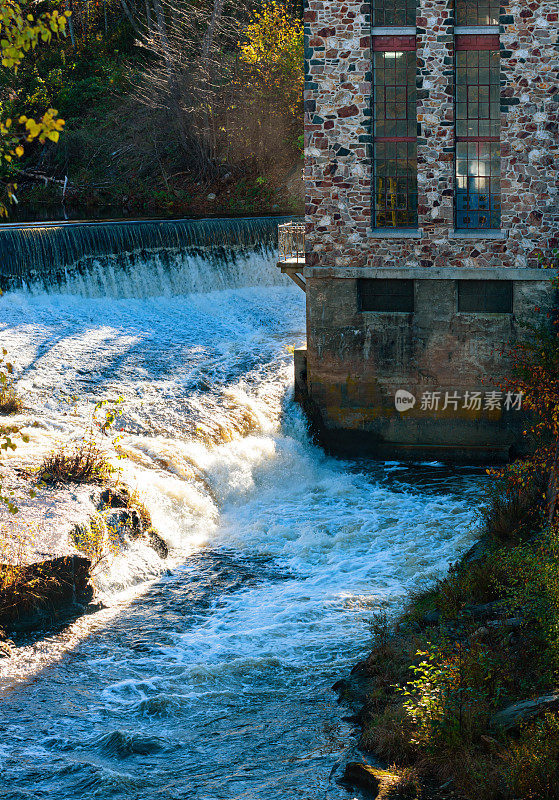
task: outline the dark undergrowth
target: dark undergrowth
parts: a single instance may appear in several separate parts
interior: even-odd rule
[[[487,498],[480,512],[480,541],[433,588],[411,597],[405,611],[393,625],[380,617],[374,626],[372,653],[341,686],[343,698],[365,703],[360,712],[361,748],[391,766],[393,797],[401,777],[409,796],[429,798],[457,797],[466,800],[559,800],[559,345],[558,314],[556,308],[543,320],[523,325],[525,332],[510,352],[511,375],[503,390],[520,392],[531,419],[527,433],[527,456],[502,470],[488,470]],[[556,252],[545,266],[558,266]],[[559,281],[552,279],[556,293]]]
[[[484,512],[483,542],[432,589],[412,597],[402,617],[392,626],[384,618],[376,621],[373,651],[360,669],[366,674],[367,698],[359,719],[362,725],[361,747],[390,765],[392,774],[405,776],[406,796],[422,797],[441,796],[432,788],[443,786],[454,796],[476,800],[543,800],[559,798],[559,716],[542,702],[533,715],[511,722],[495,716],[515,703],[550,696],[559,687],[559,525],[541,527],[543,507],[542,494],[531,484],[522,498],[518,493],[511,502],[504,481],[500,489],[495,489]]]

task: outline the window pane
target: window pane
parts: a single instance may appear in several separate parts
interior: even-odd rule
[[[457,127],[457,136],[486,136],[495,135],[492,130],[487,124],[480,126],[480,120],[498,120],[500,115],[500,64],[498,51],[479,51],[473,50],[466,53],[461,51],[457,53],[456,68],[456,120],[461,122]],[[467,64],[462,56],[467,55]]]
[[[458,50],[456,61],[456,98],[455,107],[456,161],[455,222],[457,228],[487,229],[500,227],[500,148],[498,139],[500,131],[500,86],[499,51],[475,50]]]
[[[456,24],[459,26],[499,25],[500,4],[500,0],[456,0]]]
[[[416,142],[407,141],[394,143],[375,143],[375,221],[376,227],[415,227],[417,223],[417,147]],[[396,153],[392,148],[397,148]]]
[[[416,6],[417,0],[373,0],[373,26],[383,27],[394,26],[404,27],[405,26],[415,26],[416,22]]]
[[[458,142],[456,152],[456,227],[461,228],[481,229],[500,228],[500,146],[498,142],[470,143]]]
[[[415,227],[417,223],[417,148],[416,144],[417,126],[416,101],[416,51],[375,52],[374,63],[374,134],[375,138],[374,153],[374,223],[376,227]]]

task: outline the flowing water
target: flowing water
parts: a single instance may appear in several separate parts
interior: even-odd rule
[[[157,528],[173,549],[166,563],[140,543],[104,569],[97,582],[109,607],[37,642],[22,640],[13,659],[3,661],[3,693],[0,705],[0,796],[1,800],[88,798],[127,800],[166,798],[206,800],[351,798],[356,796],[339,785],[337,766],[353,745],[352,731],[330,688],[366,652],[371,618],[380,607],[396,608],[406,592],[437,577],[471,542],[472,509],[479,491],[479,479],[467,470],[449,470],[439,465],[335,461],[310,444],[300,411],[291,403],[291,348],[304,340],[304,295],[275,271],[273,250],[252,246],[218,257],[200,252],[161,258],[155,253],[124,259],[124,265],[93,262],[49,286],[43,281],[0,297],[2,342],[16,358],[20,386],[36,422],[35,444],[76,435],[87,421],[94,400],[122,395],[125,400],[122,476],[142,493]]]

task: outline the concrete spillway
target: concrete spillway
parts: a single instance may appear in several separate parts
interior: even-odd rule
[[[185,256],[190,260],[198,256],[232,264],[237,257],[255,249],[275,248],[277,241],[277,224],[288,220],[283,216],[244,219],[164,220],[123,220],[117,221],[26,224],[8,224],[0,227],[0,288],[4,290],[32,285],[40,289],[62,288],[77,278],[99,271],[109,274],[113,269],[125,273],[151,264],[156,272],[168,272],[171,264],[175,272],[177,264]],[[155,294],[201,287],[178,286],[171,281],[167,286],[159,285],[156,277]]]

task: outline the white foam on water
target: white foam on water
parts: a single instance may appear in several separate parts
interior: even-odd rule
[[[1,341],[14,357],[29,420],[40,424],[34,447],[55,438],[76,436],[87,422],[93,402],[104,397],[124,396],[122,449],[128,457],[118,463],[125,480],[139,490],[161,535],[173,549],[166,563],[141,541],[106,566],[98,581],[106,596],[163,573],[168,566],[180,570],[179,584],[163,576],[160,592],[194,599],[167,621],[163,610],[161,639],[151,633],[133,658],[109,636],[97,635],[87,654],[88,675],[97,675],[84,715],[100,736],[109,724],[152,731],[152,720],[176,737],[193,736],[193,729],[221,731],[219,719],[231,718],[234,732],[272,712],[285,715],[283,734],[270,732],[268,756],[295,725],[298,705],[306,702],[300,686],[327,680],[339,669],[341,675],[366,648],[370,618],[386,602],[394,609],[408,590],[422,586],[442,573],[472,541],[472,490],[460,479],[415,482],[408,468],[395,462],[383,466],[335,461],[309,442],[302,414],[290,401],[292,357],[288,347],[302,343],[304,335],[304,296],[291,285],[242,286],[234,275],[232,285],[208,292],[194,279],[191,289],[173,297],[173,277],[168,296],[150,297],[148,272],[128,284],[132,297],[96,297],[107,289],[98,276],[76,295],[13,293],[0,298]],[[221,781],[228,779],[227,797],[277,797],[277,786],[256,788],[216,769],[204,779],[189,771],[189,781],[206,780],[207,798],[222,797]],[[193,746],[201,759],[217,756],[202,735]],[[226,741],[239,758],[247,742],[240,733]],[[300,739],[311,736],[320,704],[315,704],[306,733],[301,719]],[[255,283],[265,274],[270,285],[274,281],[261,263]],[[75,396],[70,404],[61,401],[60,392]],[[58,785],[75,786],[57,775]],[[105,280],[118,286],[117,275]],[[180,734],[172,725],[180,719]]]
[[[133,299],[95,298],[72,295],[11,293],[0,299],[3,344],[15,355],[20,389],[38,428],[27,427],[35,453],[79,434],[87,424],[93,401],[106,397],[124,396],[124,434],[120,445],[127,458],[116,463],[125,480],[140,491],[162,536],[173,549],[172,564],[203,546],[226,548],[276,559],[300,578],[278,588],[294,611],[280,625],[297,625],[297,618],[309,612],[314,619],[330,608],[334,626],[340,614],[353,614],[352,596],[366,600],[372,591],[376,602],[400,595],[415,582],[440,573],[468,539],[472,513],[462,500],[376,486],[369,476],[350,471],[309,443],[301,413],[287,402],[291,388],[291,357],[288,346],[302,342],[303,298],[298,288],[289,286],[256,287],[156,298],[144,297],[145,275]],[[162,562],[152,549],[140,542],[106,566],[97,579],[104,592],[119,591],[162,570]],[[243,597],[240,629],[253,629],[250,607],[263,608]],[[296,601],[297,586],[303,585],[307,600]],[[104,289],[97,275],[88,284]],[[61,401],[62,395],[74,397],[70,403]],[[26,453],[26,445],[20,445],[19,456]]]

